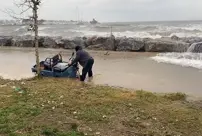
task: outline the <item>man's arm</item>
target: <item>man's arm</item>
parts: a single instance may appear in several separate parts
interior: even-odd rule
[[[70,66],[76,63],[80,60],[80,52],[77,52],[76,54],[76,58],[71,62]]]

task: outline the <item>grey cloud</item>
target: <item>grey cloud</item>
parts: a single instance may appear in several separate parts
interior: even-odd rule
[[[78,7],[81,16],[83,20],[90,20],[94,17],[101,21],[130,21],[165,20],[177,20],[202,19],[201,12],[202,14],[202,7],[201,9],[202,1],[200,0],[44,0],[40,10],[40,18],[49,19],[56,19],[69,20],[73,19],[73,20],[77,19],[77,12],[76,7]],[[4,2],[4,0],[0,0],[1,4],[0,9],[8,7],[11,8],[16,9],[13,4],[12,5],[13,0],[7,0],[7,3]],[[0,13],[1,18],[7,15]]]

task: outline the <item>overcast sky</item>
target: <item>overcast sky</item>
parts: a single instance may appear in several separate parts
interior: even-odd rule
[[[80,19],[88,21],[94,18],[101,22],[122,21],[147,21],[170,20],[202,20],[202,0],[41,0],[45,2],[42,3],[39,13],[40,18],[46,19],[65,20],[74,20],[78,19],[78,12],[79,12]],[[14,6],[13,1],[15,0],[0,0],[0,10],[11,8],[17,12],[17,8]],[[0,12],[0,19],[7,19],[10,17],[4,13]],[[16,0],[14,1],[20,1]],[[78,10],[77,9],[78,6]]]

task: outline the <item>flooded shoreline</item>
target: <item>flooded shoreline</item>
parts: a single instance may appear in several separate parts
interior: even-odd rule
[[[149,91],[162,93],[175,92],[181,92],[190,95],[198,96],[202,96],[201,86],[202,76],[202,70],[197,69],[193,68],[163,63],[158,63],[150,58],[156,56],[156,53],[146,53],[124,52],[109,52],[109,55],[104,55],[107,51],[89,51],[95,57],[94,76],[93,82],[96,84],[115,86],[121,87],[141,90],[141,89]],[[33,48],[0,48],[0,61],[1,65],[0,70],[0,76],[3,76],[5,78],[24,78],[29,77],[34,75],[31,72],[31,68],[35,62],[35,56]],[[40,49],[40,56],[41,60],[42,60],[61,51],[62,51],[63,59],[68,60],[73,50],[53,49]]]

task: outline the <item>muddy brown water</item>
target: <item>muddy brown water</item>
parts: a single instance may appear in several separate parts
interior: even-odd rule
[[[202,71],[194,68],[188,68],[175,65],[168,64],[162,63],[158,63],[150,58],[151,57],[157,55],[154,53],[144,53],[122,52],[109,52],[110,55],[104,55],[107,51],[89,51],[95,59],[95,64],[93,69],[94,73],[94,78],[92,82],[96,84],[108,85],[112,86],[116,86],[140,90],[141,89],[154,92],[160,92],[164,93],[171,92],[181,92],[185,93],[189,95],[198,96],[202,96]],[[34,49],[30,48],[0,48],[0,76],[7,78],[14,79],[25,78],[33,76],[31,72],[31,68],[35,62],[35,58]],[[40,49],[40,57],[43,61],[45,58],[58,53],[58,52],[62,51],[63,59],[67,61],[71,55],[72,51],[71,50],[49,49]]]

